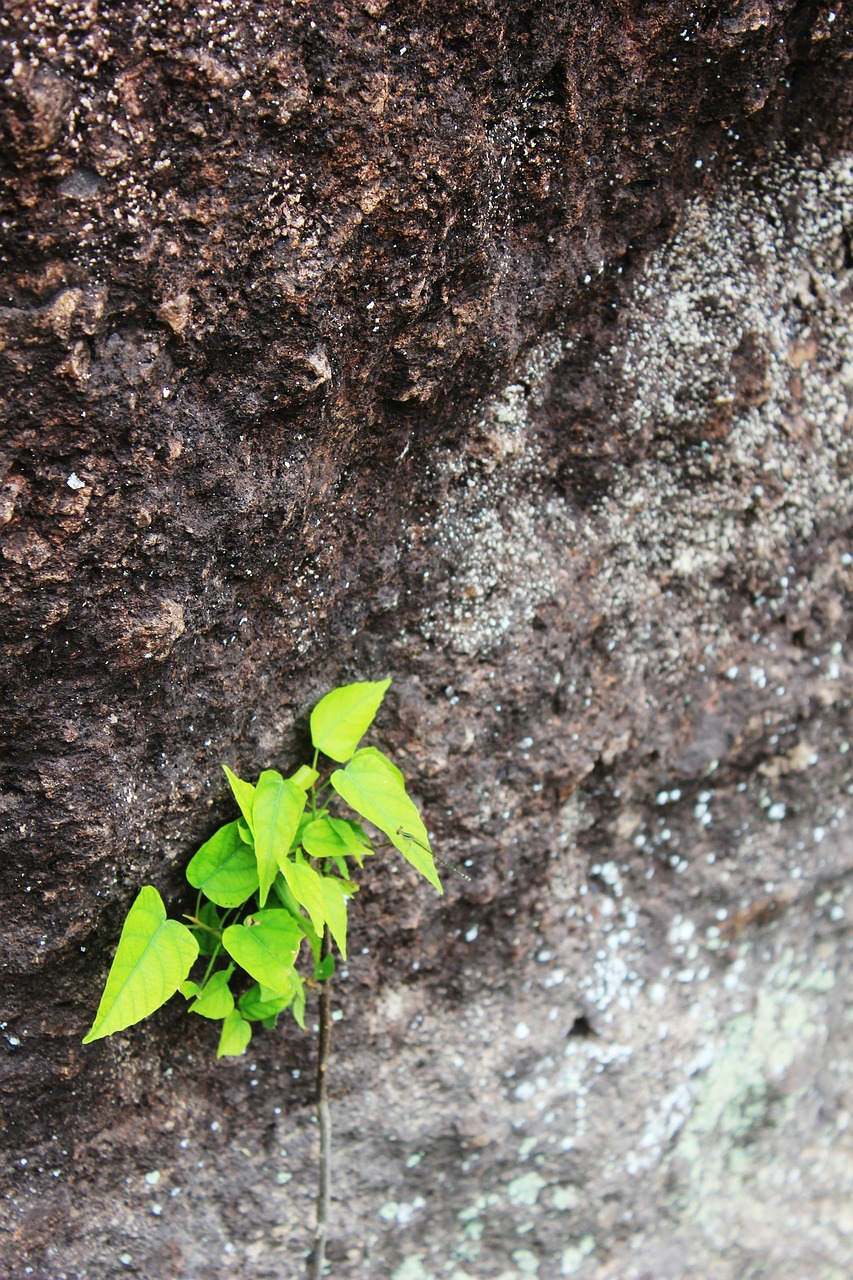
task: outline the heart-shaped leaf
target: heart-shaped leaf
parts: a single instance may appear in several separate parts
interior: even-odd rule
[[[295,1020],[302,1030],[305,1030],[305,1019],[306,997],[304,985],[299,975],[294,971],[292,975],[294,994],[293,1000],[290,1006],[291,1012]]]
[[[386,755],[376,747],[370,746],[358,750],[354,757],[362,760],[371,759],[375,761],[388,771],[401,789],[405,791],[406,787],[404,776],[398,766]]]
[[[198,851],[191,860],[185,872],[189,883],[200,890],[213,902],[222,907],[230,908],[240,906],[257,890],[259,885],[257,861],[253,849],[240,838],[239,821],[233,821],[219,829]]]
[[[315,820],[313,815],[310,811],[304,813],[300,819],[297,829],[290,844],[288,852],[292,852],[302,844],[302,837],[306,828]]]
[[[303,934],[288,911],[274,908],[256,912],[246,923],[228,926],[223,932],[223,945],[228,954],[257,981],[279,994],[285,994],[291,990],[291,975]]]
[[[321,876],[321,886],[326,922],[344,960],[347,958],[346,948],[347,942],[347,899],[352,897],[357,890],[358,886],[334,876]]]
[[[313,821],[306,826],[302,838],[302,844],[308,854],[313,857],[354,857],[360,864],[363,857],[372,852],[366,835],[357,823],[326,816]]]
[[[134,901],[126,918],[94,1023],[82,1043],[88,1043],[138,1022],[155,1011],[173,995],[184,981],[198,955],[198,944],[190,931],[181,923],[167,919],[164,905],[158,891],[152,886],[144,886]]]
[[[359,682],[334,689],[318,702],[311,713],[310,722],[312,742],[317,749],[339,763],[347,761],[354,753],[359,741],[371,724],[390,684],[390,679],[380,682]]]
[[[232,791],[251,832],[253,828],[252,808],[255,789],[253,785],[237,777],[226,764],[222,765]]]
[[[318,771],[310,766],[306,765],[302,765],[290,776],[290,780],[302,790],[307,791],[315,784],[319,776]]]
[[[251,1025],[241,1015],[235,1008],[224,1020],[217,1053],[217,1059],[226,1056],[239,1056],[244,1053],[251,1039],[252,1033]]]
[[[287,1008],[293,999],[295,988],[289,994],[274,995],[268,999],[263,998],[264,994],[259,984],[253,984],[251,988],[239,998],[238,1005],[241,1013],[247,1020],[264,1022],[269,1018],[274,1017]]]
[[[297,853],[294,857],[289,857],[284,860],[281,866],[283,876],[296,901],[307,910],[313,927],[317,934],[322,934],[325,923],[325,910],[321,876]]]
[[[270,888],[278,871],[280,862],[284,861],[296,832],[306,804],[306,793],[291,780],[286,780],[274,769],[261,772],[255,791],[253,810],[253,825],[259,882],[259,904],[263,908]]]
[[[234,966],[230,964],[227,969],[218,971],[212,975],[204,986],[199,997],[189,1006],[188,1011],[216,1021],[225,1018],[234,1009],[234,999],[228,985]]]
[[[292,916],[297,925],[308,941],[316,964],[320,956],[322,945],[322,938],[318,934],[310,920],[303,915],[300,906],[286,882],[283,875],[279,873],[272,888],[279,900]]]
[[[383,831],[409,862],[439,890],[443,892],[429,845],[428,835],[417,809],[398,780],[396,767],[378,752],[357,753],[344,770],[333,771],[330,783],[344,801],[363,817]]]

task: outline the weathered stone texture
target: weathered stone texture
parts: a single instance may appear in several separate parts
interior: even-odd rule
[[[365,873],[335,1031],[339,1211],[330,1254],[335,1277],[641,1280],[846,1277],[851,1271],[849,868],[853,406],[853,87],[849,17],[842,6],[770,0],[682,3],[173,3],[64,3],[9,4],[0,20],[2,480],[0,511],[3,688],[3,1072],[5,1274],[50,1278],[299,1275],[313,1211],[312,1038],[287,1029],[256,1038],[246,1060],[215,1065],[211,1027],[171,1009],[111,1042],[80,1047],[126,907],[140,883],[155,882],[178,911],[185,860],[229,810],[218,762],[250,771],[296,757],[315,697],[345,679],[395,677],[378,731],[407,771],[441,851],[471,871],[439,900],[389,861]]]

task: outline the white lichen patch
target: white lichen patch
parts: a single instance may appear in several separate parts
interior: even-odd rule
[[[819,169],[784,160],[757,191],[732,182],[710,203],[698,198],[686,208],[679,236],[649,259],[618,322],[623,339],[601,359],[600,385],[612,389],[595,431],[636,442],[637,462],[614,464],[607,493],[587,510],[542,483],[543,453],[534,427],[535,410],[568,347],[553,337],[534,353],[510,386],[480,406],[467,456],[443,455],[434,464],[447,493],[433,532],[446,566],[431,607],[420,620],[423,634],[467,655],[486,655],[557,592],[613,625],[613,662],[642,670],[653,633],[656,664],[684,662],[687,635],[692,653],[725,656],[727,636],[715,607],[725,595],[721,580],[729,565],[767,576],[779,598],[797,601],[807,588],[788,572],[789,555],[819,524],[849,510],[853,494],[853,325],[845,296],[853,276],[845,255],[853,209],[853,160],[848,156]],[[755,664],[769,693],[766,664]]]
[[[595,1238],[587,1233],[578,1242],[567,1247],[562,1254],[560,1264],[560,1276],[567,1276],[575,1274],[580,1268],[585,1260],[595,1250]]]
[[[542,1190],[548,1183],[535,1170],[521,1175],[510,1182],[507,1188],[507,1194],[510,1204],[517,1206],[521,1205],[532,1206],[536,1204]]]
[[[529,353],[516,381],[480,406],[473,429],[472,457],[464,460],[450,454],[437,460],[438,471],[456,485],[453,500],[441,511],[434,536],[447,568],[447,589],[442,612],[429,611],[420,621],[425,638],[442,637],[459,653],[472,654],[492,650],[517,623],[530,620],[537,604],[550,596],[558,579],[560,552],[543,533],[550,524],[559,524],[563,514],[560,502],[549,503],[544,522],[541,504],[521,494],[531,467],[539,457],[539,449],[531,435],[530,412],[547,375],[564,353],[563,343],[551,335]]]
[[[518,1042],[512,1010],[480,998],[456,1030],[466,1042],[478,1038],[482,1048],[473,1060],[453,1057],[451,1078],[459,1099],[470,1098],[478,1086],[478,1118],[465,1124],[475,1143],[460,1168],[470,1180],[450,1246],[422,1215],[409,1239],[423,1249],[421,1231],[429,1232],[430,1249],[418,1262],[442,1275],[456,1267],[483,1275],[631,1275],[627,1259],[636,1259],[638,1275],[653,1268],[661,1250],[681,1251],[681,1239],[689,1241],[697,1274],[708,1274],[709,1260],[733,1249],[721,1276],[728,1280],[747,1273],[744,1257],[756,1232],[786,1280],[796,1275],[763,1227],[769,1203],[778,1222],[797,1196],[804,1239],[797,1264],[806,1275],[806,1258],[821,1256],[814,1207],[819,1196],[842,1257],[840,1200],[851,1193],[846,1109],[823,1065],[843,1061],[846,1027],[838,936],[805,949],[802,942],[847,899],[840,887],[802,900],[810,915],[796,923],[791,910],[761,941],[743,936],[711,973],[706,962],[705,921],[698,911],[676,917],[656,941],[660,980],[638,987],[626,1009],[614,1002],[592,1017],[593,1034],[569,1034],[584,974],[576,972],[547,987],[544,979],[560,954],[555,938],[543,963],[541,945],[531,950],[523,983],[523,1009],[532,1035]],[[613,910],[591,912],[588,926],[592,947],[616,929],[630,901],[618,863],[603,862],[590,869],[607,890]],[[611,1271],[594,1257],[617,1228],[601,1217],[609,1197],[626,1206],[626,1247]],[[441,1047],[437,1020],[427,1019],[421,1031],[439,1059],[452,1051]],[[680,982],[676,952],[690,954],[691,983]],[[390,1205],[384,1216],[393,1232],[405,1225]],[[510,1130],[492,1128],[495,1116],[509,1111]],[[654,971],[649,955],[637,959],[647,977]],[[538,1013],[551,1004],[557,1016],[553,1022]],[[668,1205],[665,1227],[658,1214],[661,1203]],[[417,1173],[431,1177],[427,1160]]]
[[[425,1268],[423,1262],[423,1255],[415,1254],[407,1258],[393,1273],[392,1280],[435,1280],[434,1273]]]
[[[806,1256],[816,1257],[828,1249],[838,1228],[835,1214],[822,1222],[813,1212],[815,1200],[842,1202],[853,1194],[853,1177],[848,1152],[837,1147],[825,1124],[813,1117],[815,1073],[827,1051],[827,997],[836,983],[829,952],[815,967],[815,957],[786,951],[766,975],[752,1009],[736,1015],[716,1032],[714,1057],[692,1086],[693,1102],[666,1164],[683,1187],[685,1217],[699,1226],[715,1249],[748,1240],[769,1261],[791,1248],[768,1230],[770,1223],[787,1222],[786,1239]],[[799,1152],[800,1162],[777,1158],[782,1150]]]

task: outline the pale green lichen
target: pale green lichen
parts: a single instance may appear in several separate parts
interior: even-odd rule
[[[392,1280],[436,1280],[434,1273],[427,1271],[423,1266],[423,1254],[414,1254],[404,1260],[392,1275]]]
[[[551,1188],[551,1198],[554,1209],[560,1212],[565,1212],[577,1206],[580,1198],[580,1194],[578,1188],[568,1185],[558,1185]]]
[[[560,1263],[560,1276],[566,1276],[571,1275],[578,1271],[585,1260],[595,1249],[595,1238],[590,1234],[584,1234],[576,1244],[570,1246],[563,1250]]]
[[[511,1254],[512,1260],[519,1269],[525,1275],[534,1275],[538,1272],[540,1264],[539,1260],[533,1252],[529,1250],[516,1250]]]
[[[545,1179],[535,1172],[531,1171],[512,1180],[507,1187],[507,1194],[511,1205],[518,1206],[534,1206],[537,1202],[540,1192],[547,1184]]]
[[[477,1197],[471,1205],[459,1211],[457,1215],[462,1222],[468,1222],[476,1218],[489,1209],[500,1204],[500,1197],[493,1193],[483,1193]]]
[[[743,1231],[744,1219],[765,1218],[774,1198],[768,1185],[768,1157],[778,1130],[790,1127],[804,1099],[803,1089],[793,1088],[788,1076],[798,1058],[819,1055],[824,1038],[822,996],[834,986],[835,975],[829,968],[803,970],[809,961],[788,951],[756,995],[754,1008],[733,1018],[725,1027],[724,1037],[706,1074],[697,1083],[692,1111],[683,1126],[670,1160],[674,1168],[683,1168],[689,1200],[685,1213],[718,1244],[734,1242]]]

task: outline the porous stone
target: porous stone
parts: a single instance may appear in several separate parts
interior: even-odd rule
[[[4,1274],[57,1280],[299,1274],[310,1245],[315,1181],[311,1027],[256,1034],[246,1058],[216,1063],[214,1028],[170,1005],[137,1029],[82,1048],[123,915],[140,883],[155,883],[177,914],[188,906],[183,866],[231,809],[219,762],[249,773],[302,758],[311,704],[334,683],[394,676],[376,735],[404,768],[439,850],[472,878],[447,876],[442,900],[394,860],[375,858],[352,910],[351,958],[334,983],[335,1212],[329,1262],[335,1277],[629,1280],[842,1278],[851,1273],[850,745],[853,422],[853,91],[849,21],[841,9],[777,0],[719,5],[384,3],[89,5],[39,0],[2,16],[3,258],[0,266],[2,667],[4,684],[2,1097]]]

